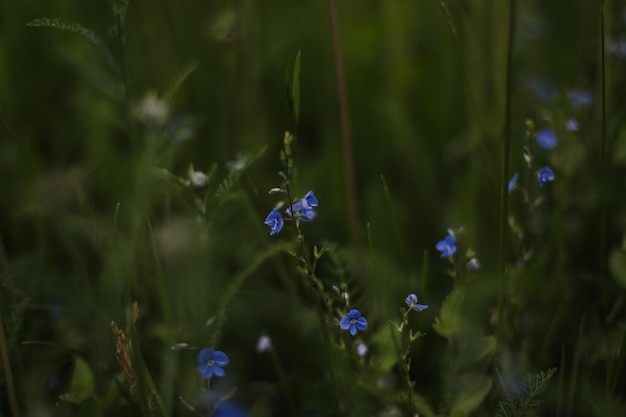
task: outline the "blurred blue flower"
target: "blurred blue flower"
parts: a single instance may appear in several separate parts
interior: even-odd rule
[[[228,400],[219,402],[210,417],[248,417],[248,415],[243,408],[242,408],[237,404],[231,401]]]
[[[270,227],[270,235],[274,235],[280,232],[284,224],[284,222],[281,215],[275,207],[267,216],[264,223]]]
[[[574,90],[569,93],[568,97],[571,103],[575,107],[582,107],[591,105],[593,100],[592,92],[585,90]]]
[[[210,348],[204,348],[198,354],[198,371],[205,379],[209,379],[214,375],[219,377],[224,376],[225,373],[223,369],[229,362],[228,356],[223,352],[214,350]]]
[[[360,311],[355,309],[351,309],[347,314],[347,315],[340,320],[340,328],[343,330],[349,330],[351,335],[354,336],[357,332],[357,330],[363,331],[366,330],[368,324],[366,319],[362,316]]]
[[[538,181],[540,187],[544,187],[547,182],[550,182],[555,180],[555,175],[551,168],[547,166],[538,171],[537,175]]]
[[[422,311],[428,308],[430,306],[418,304],[418,299],[416,295],[414,294],[409,294],[405,300],[405,302],[409,308],[410,311],[412,309],[418,311]]]
[[[524,83],[525,87],[531,90],[542,100],[548,102],[552,102],[556,95],[556,88],[552,82],[543,78],[525,78]]]
[[[570,118],[569,120],[568,118],[566,125],[567,129],[571,131],[576,132],[579,130],[579,126],[578,121],[572,118]]]
[[[441,257],[443,258],[452,256],[456,251],[457,249],[454,237],[450,234],[436,244],[436,249],[441,252]]]
[[[303,221],[310,221],[315,218],[317,213],[315,212],[314,208],[318,206],[318,201],[313,192],[314,191],[309,191],[303,198],[293,203],[290,208],[286,209],[286,214],[290,217],[292,217],[292,213],[291,210],[296,213],[300,213],[300,219]]]
[[[543,129],[537,132],[537,142],[539,146],[545,149],[551,150],[557,146],[558,142],[557,138],[553,130],[549,129]]]
[[[621,38],[617,40],[610,40],[607,44],[607,48],[608,52],[616,55],[620,57],[626,57],[626,39],[622,38]]]
[[[510,194],[516,185],[519,175],[516,171],[511,178],[508,183],[508,193]]]

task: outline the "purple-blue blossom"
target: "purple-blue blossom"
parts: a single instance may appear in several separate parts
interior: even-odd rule
[[[198,365],[197,369],[204,379],[211,379],[214,375],[220,377],[224,376],[225,373],[223,367],[229,364],[229,358],[224,352],[215,350],[210,348],[204,348],[198,354]]]
[[[311,221],[316,217],[316,213],[314,209],[318,206],[318,201],[313,192],[314,191],[309,191],[305,196],[292,204],[285,212],[289,217],[292,217],[292,209],[294,213],[299,213],[300,220],[305,221]]]
[[[547,166],[538,171],[537,175],[538,181],[540,187],[544,187],[547,182],[550,182],[555,180],[555,175],[551,168]]]
[[[357,330],[362,331],[366,330],[368,323],[366,319],[362,316],[360,311],[355,309],[351,309],[340,321],[340,328],[343,330],[348,330],[352,336],[356,335]]]
[[[556,136],[553,130],[549,129],[543,129],[537,132],[537,144],[542,148],[550,150],[554,148],[558,145],[558,141]]]
[[[406,297],[405,302],[410,310],[422,311],[428,308],[429,307],[428,305],[424,305],[418,304],[418,299],[416,295],[414,294],[410,294]]]
[[[443,258],[452,256],[457,250],[456,243],[454,237],[450,234],[436,244],[436,249],[441,252],[441,257]]]
[[[280,213],[275,207],[267,216],[264,223],[270,227],[270,232],[269,230],[270,235],[274,235],[280,232],[284,224],[284,222]]]

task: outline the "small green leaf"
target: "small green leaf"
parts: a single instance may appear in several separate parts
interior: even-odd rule
[[[463,388],[455,397],[452,403],[452,415],[467,415],[477,408],[487,395],[488,394],[492,384],[492,379],[486,376],[472,374],[470,375],[464,375],[457,383]]]
[[[458,335],[461,328],[462,310],[465,297],[465,290],[458,288],[447,296],[443,303],[440,314],[433,325],[434,330],[443,337],[452,338]]]
[[[97,52],[101,54],[107,64],[112,68],[115,73],[120,73],[120,69],[108,47],[106,45],[95,33],[79,24],[72,22],[68,22],[57,19],[51,19],[44,17],[35,19],[27,23],[27,26],[32,27],[50,27],[75,33],[83,37]]]
[[[615,251],[611,254],[609,263],[611,272],[615,280],[622,288],[626,289],[626,254],[620,251]]]
[[[297,125],[299,121],[300,105],[300,77],[301,55],[301,50],[299,50],[295,61],[292,79],[291,90],[293,98],[294,114],[295,124]]]
[[[74,369],[70,384],[70,388],[68,392],[61,395],[60,399],[69,403],[78,404],[86,400],[94,395],[94,375],[84,359],[78,358],[74,364]]]

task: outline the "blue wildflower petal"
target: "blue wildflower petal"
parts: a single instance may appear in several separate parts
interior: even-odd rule
[[[549,129],[543,129],[537,132],[537,142],[540,147],[550,150],[554,148],[558,145],[558,140],[553,130]]]
[[[309,208],[304,208],[301,213],[300,219],[303,221],[309,221],[313,220],[316,216],[317,214],[313,209]]]
[[[302,200],[297,200],[299,201],[294,202],[288,210],[290,211],[292,208],[293,212],[301,212],[303,207]]]
[[[416,304],[414,305],[414,309],[418,311],[422,311],[428,308],[430,306],[426,305]]]
[[[510,194],[516,185],[519,175],[516,171],[511,178],[508,183],[508,193]]]
[[[219,377],[221,377],[225,375],[225,371],[221,367],[217,366],[214,366],[213,369],[214,374]]]
[[[350,327],[350,319],[346,316],[347,317],[343,317],[340,321],[340,328],[343,330],[348,330]]]
[[[267,216],[264,223],[270,227],[270,236],[279,233],[283,226],[284,222],[281,215],[275,207]]]
[[[317,207],[318,205],[318,201],[316,197],[314,195],[313,191],[309,191],[302,200],[305,205],[305,206],[312,207]]]
[[[350,328],[350,333],[352,336],[356,335],[357,331],[357,329],[355,325],[351,325]]]
[[[410,309],[413,306],[411,305],[417,304],[418,299],[416,295],[414,294],[409,294],[405,300],[405,302]]]
[[[360,318],[356,320],[356,328],[361,331],[363,331],[367,329],[368,323],[366,319],[364,317],[360,317]]]
[[[215,351],[213,357],[213,359],[217,365],[221,367],[225,366],[229,364],[229,359],[227,355],[223,352],[219,351]]]

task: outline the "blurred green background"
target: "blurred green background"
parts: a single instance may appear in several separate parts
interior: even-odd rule
[[[411,375],[417,382],[415,389],[435,409],[448,416],[444,399],[470,367],[492,377],[495,385],[473,415],[494,415],[495,405],[508,389],[493,369],[509,370],[518,376],[559,366],[546,395],[545,415],[619,415],[623,410],[623,377],[626,259],[624,251],[626,139],[624,106],[626,21],[624,1],[517,1],[513,59],[511,174],[517,170],[532,197],[543,196],[543,203],[529,212],[520,192],[510,194],[510,212],[524,231],[523,247],[532,250],[532,259],[522,263],[515,233],[507,240],[506,331],[498,351],[478,359],[461,351],[476,338],[494,334],[498,283],[499,220],[509,4],[503,1],[454,1],[442,7],[439,1],[337,1],[337,8],[352,130],[360,243],[351,239],[328,2],[267,0],[212,1],[130,0],[123,24],[125,44],[121,49],[112,1],[10,0],[0,3],[0,302],[19,405],[25,415],[88,415],[103,404],[58,408],[58,396],[69,391],[79,358],[88,365],[97,397],[103,398],[115,378],[122,380],[110,328],[112,319],[125,329],[127,308],[138,302],[137,332],[148,369],[170,415],[190,415],[178,396],[196,404],[201,386],[193,351],[169,349],[176,342],[205,348],[214,339],[210,322],[235,276],[255,266],[229,303],[219,348],[232,358],[225,378],[216,385],[221,393],[238,388],[233,398],[255,416],[288,415],[288,396],[295,398],[299,415],[336,415],[330,397],[316,307],[289,257],[277,246],[295,238],[288,231],[269,238],[263,219],[279,199],[266,191],[280,185],[278,156],[289,121],[285,89],[285,71],[291,73],[296,55],[301,50],[301,106],[295,153],[297,167],[292,190],[298,197],[313,189],[320,202],[316,221],[303,225],[307,244],[327,245],[331,251],[319,268],[326,287],[347,283],[354,303],[369,319],[370,375],[358,374],[359,386],[379,387],[377,395],[364,388],[359,395],[368,415],[394,415],[385,404],[395,404],[397,371],[388,364],[387,321],[397,320],[406,295],[413,292],[429,307],[411,323],[428,335],[415,343]],[[434,249],[449,229],[463,226],[463,243],[474,248],[483,267],[466,286],[465,325],[458,345],[438,335],[431,326],[455,283],[446,273],[450,265]],[[217,162],[217,182],[265,145],[268,149],[244,171],[225,198],[215,200],[203,221],[186,199],[191,194],[168,179],[163,170],[185,179],[190,165],[206,173]],[[536,150],[534,169],[550,164],[558,179],[541,190],[524,166],[526,120],[555,131],[560,143],[554,151]],[[48,27],[28,27],[27,23],[42,17],[80,24],[99,36],[119,66],[127,68],[128,95],[122,77],[80,34]],[[602,113],[600,4],[606,10],[606,110]],[[284,372],[283,380],[270,359],[254,351],[261,334],[269,334]],[[575,107],[567,97],[578,89],[592,93],[592,104]],[[119,394],[107,410],[129,413],[128,399]],[[2,414],[11,415],[6,389],[1,390]],[[602,154],[602,119],[606,119],[605,159]],[[571,117],[579,122],[578,132],[565,128]]]

